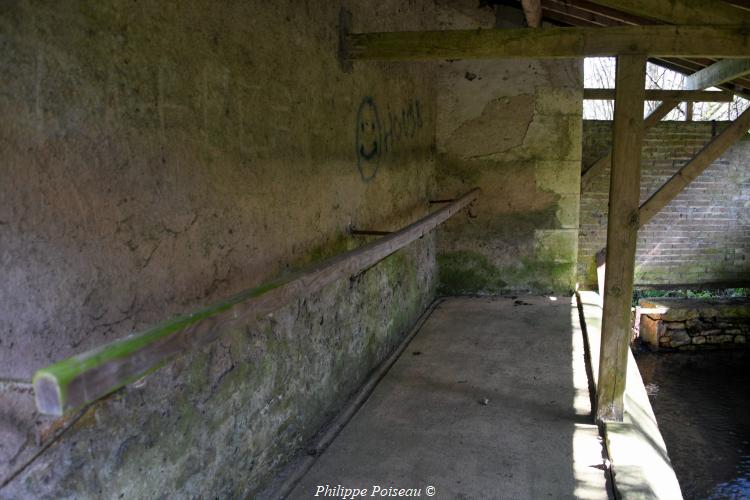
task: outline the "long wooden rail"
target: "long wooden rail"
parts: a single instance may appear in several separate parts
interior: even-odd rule
[[[429,232],[465,207],[480,195],[481,189],[476,188],[442,208],[398,231],[351,251],[339,255],[285,277],[242,292],[222,302],[212,305],[192,314],[174,319],[141,333],[131,335],[48,366],[37,371],[33,379],[37,408],[43,414],[59,415],[96,400],[158,369],[176,357],[212,342],[233,326],[252,321],[276,310],[296,299],[310,294],[339,279],[352,276],[371,266]]]

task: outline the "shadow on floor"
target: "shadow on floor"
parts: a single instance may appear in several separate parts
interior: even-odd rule
[[[371,496],[375,487],[420,490],[423,498],[434,492],[434,498],[608,498],[602,455],[602,446],[597,427],[593,424],[577,309],[568,298],[526,297],[521,301],[508,298],[454,298],[445,300],[434,312],[362,408],[299,483],[288,498],[308,498],[327,494],[342,499],[343,488],[359,488]]]

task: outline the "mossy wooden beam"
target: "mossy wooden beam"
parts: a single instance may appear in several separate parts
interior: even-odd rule
[[[348,34],[346,53],[351,60],[417,61],[422,60],[516,58],[572,58],[598,56],[613,56],[623,54],[643,54],[655,57],[704,57],[743,58],[750,57],[750,29],[746,26],[682,26],[652,25],[585,28],[493,29],[427,31]]]
[[[691,102],[732,102],[734,98],[733,92],[719,91],[693,90],[676,90],[654,89],[646,89],[645,94],[645,100],[652,101],[668,101]],[[584,100],[615,100],[615,89],[585,88],[583,96]]]
[[[37,408],[43,414],[60,415],[98,399],[157,369],[176,357],[210,343],[233,326],[251,322],[276,310],[300,297],[306,296],[337,280],[354,275],[371,266],[424,235],[461,210],[478,197],[481,191],[475,188],[439,210],[400,230],[371,243],[329,259],[288,276],[242,292],[228,299],[188,315],[164,323],[145,332],[129,336],[38,370],[33,379]]]
[[[736,7],[727,2],[714,0],[590,0],[591,2],[634,15],[673,24],[688,25],[719,25],[750,24],[750,12]]]

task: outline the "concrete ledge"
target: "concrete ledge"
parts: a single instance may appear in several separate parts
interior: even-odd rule
[[[682,499],[682,494],[642,380],[633,355],[629,352],[624,400],[625,414],[623,422],[604,422],[604,432],[613,475],[613,482],[618,498],[629,499],[654,498],[665,499]],[[594,292],[579,292],[579,303],[582,313],[585,332],[590,350],[592,369],[595,387],[599,364],[602,309],[600,296]]]

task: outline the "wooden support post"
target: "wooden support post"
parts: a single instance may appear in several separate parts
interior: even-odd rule
[[[693,121],[694,109],[694,103],[692,102],[686,102],[686,111],[685,109],[686,116],[686,120],[687,122],[691,122]]]
[[[660,188],[640,207],[639,214],[640,225],[644,225],[648,222],[665,206],[673,199],[688,185],[730,147],[747,133],[750,128],[750,108],[744,112],[728,127],[708,144],[691,160],[686,164]]]
[[[451,203],[398,231],[384,236],[376,241],[336,256],[293,274],[242,292],[224,301],[188,315],[167,322],[144,332],[126,337],[48,366],[37,371],[33,379],[37,408],[40,413],[56,415],[75,409],[102,397],[161,367],[176,357],[206,345],[233,328],[243,327],[293,301],[308,295],[337,280],[357,274],[426,234],[468,205],[480,195],[480,189],[473,189]]]
[[[608,421],[621,421],[623,417],[623,399],[630,335],[630,316],[638,222],[640,183],[641,148],[644,131],[642,114],[645,89],[645,75],[646,57],[642,55],[623,55],[617,57],[616,80],[616,94],[613,133],[612,164],[610,182],[605,281],[603,303],[602,335],[597,390],[597,420]]]
[[[587,190],[593,182],[611,163],[612,153],[610,148],[610,151],[590,166],[587,170],[583,172],[581,180],[581,192]],[[677,101],[668,100],[662,102],[644,121],[644,130],[651,128],[661,121],[672,109],[680,103]]]

